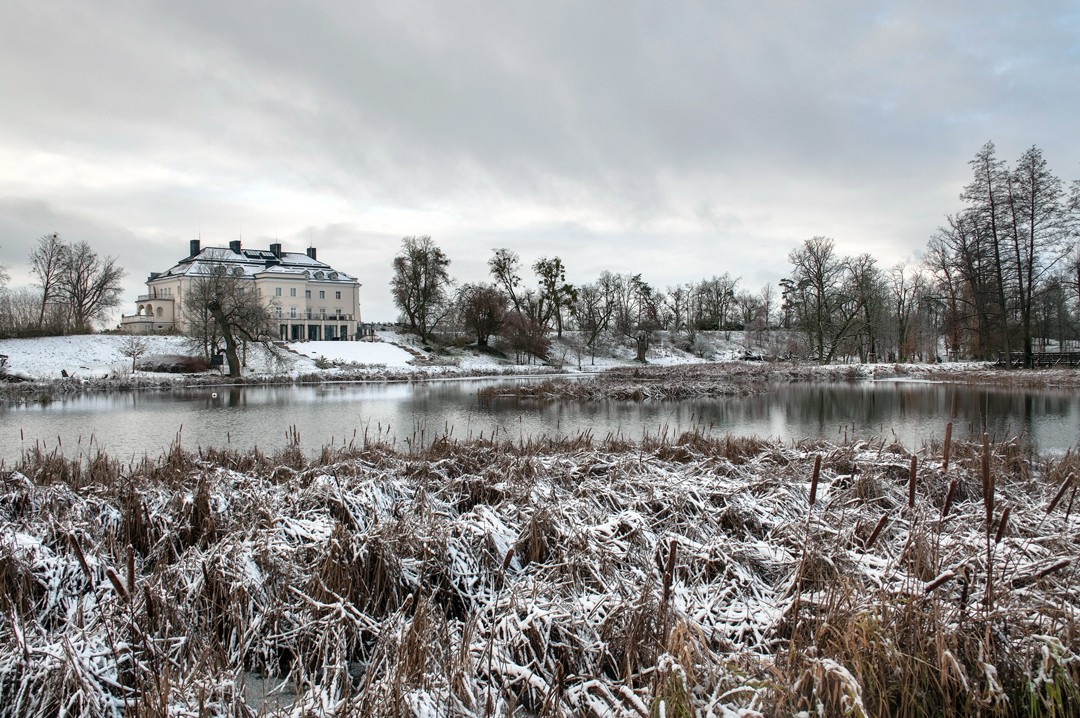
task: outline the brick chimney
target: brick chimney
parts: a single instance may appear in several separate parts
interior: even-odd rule
[[[232,240],[229,244],[230,249],[235,253],[239,254],[241,251],[241,240]]]
[[[190,240],[189,251],[189,256],[194,257],[198,255],[201,251],[199,239]]]
[[[281,255],[281,243],[273,243],[269,245],[270,252],[276,257],[280,259]]]
[[[308,247],[306,251],[307,256],[311,259],[317,261],[316,252],[316,248],[312,247]]]

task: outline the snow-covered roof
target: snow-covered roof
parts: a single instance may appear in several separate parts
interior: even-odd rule
[[[293,252],[281,252],[275,255],[271,250],[243,249],[238,252],[230,248],[220,247],[205,247],[194,256],[186,257],[170,268],[154,277],[149,281],[158,281],[172,277],[208,275],[215,267],[226,266],[231,273],[251,277],[272,277],[277,274],[283,279],[303,279],[325,282],[356,283],[356,277],[336,269],[303,253]]]

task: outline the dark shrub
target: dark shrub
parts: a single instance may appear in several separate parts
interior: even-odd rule
[[[199,373],[208,371],[210,367],[209,361],[203,357],[176,355],[154,355],[141,358],[138,362],[138,369],[142,371],[169,373]]]

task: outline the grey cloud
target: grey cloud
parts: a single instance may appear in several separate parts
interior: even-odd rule
[[[646,2],[483,2],[305,3],[200,0],[180,3],[21,3],[0,9],[0,96],[6,109],[0,147],[18,159],[45,152],[72,167],[60,177],[17,178],[0,172],[0,194],[36,198],[63,211],[127,231],[135,248],[183,243],[200,229],[223,243],[234,236],[315,238],[356,261],[385,271],[402,235],[427,233],[446,243],[466,275],[482,271],[491,246],[511,246],[524,254],[565,253],[590,269],[624,261],[667,277],[689,270],[773,276],[784,271],[788,249],[812,234],[833,234],[845,252],[871,247],[891,256],[911,256],[955,203],[970,155],[989,138],[1008,159],[1037,143],[1060,174],[1072,179],[1080,164],[1072,123],[1078,112],[1078,18],[1070,2],[1051,0],[1032,7],[996,0],[978,6],[952,2]],[[373,271],[365,284],[388,307],[385,279]]]

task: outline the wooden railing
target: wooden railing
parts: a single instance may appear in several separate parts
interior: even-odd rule
[[[1031,356],[1032,360],[1032,366],[1037,367],[1070,366],[1080,365],[1080,352],[1033,352]],[[1023,352],[1012,352],[1007,361],[1004,351],[998,355],[996,364],[1003,367],[1007,364],[1017,368],[1025,366],[1025,358]]]

